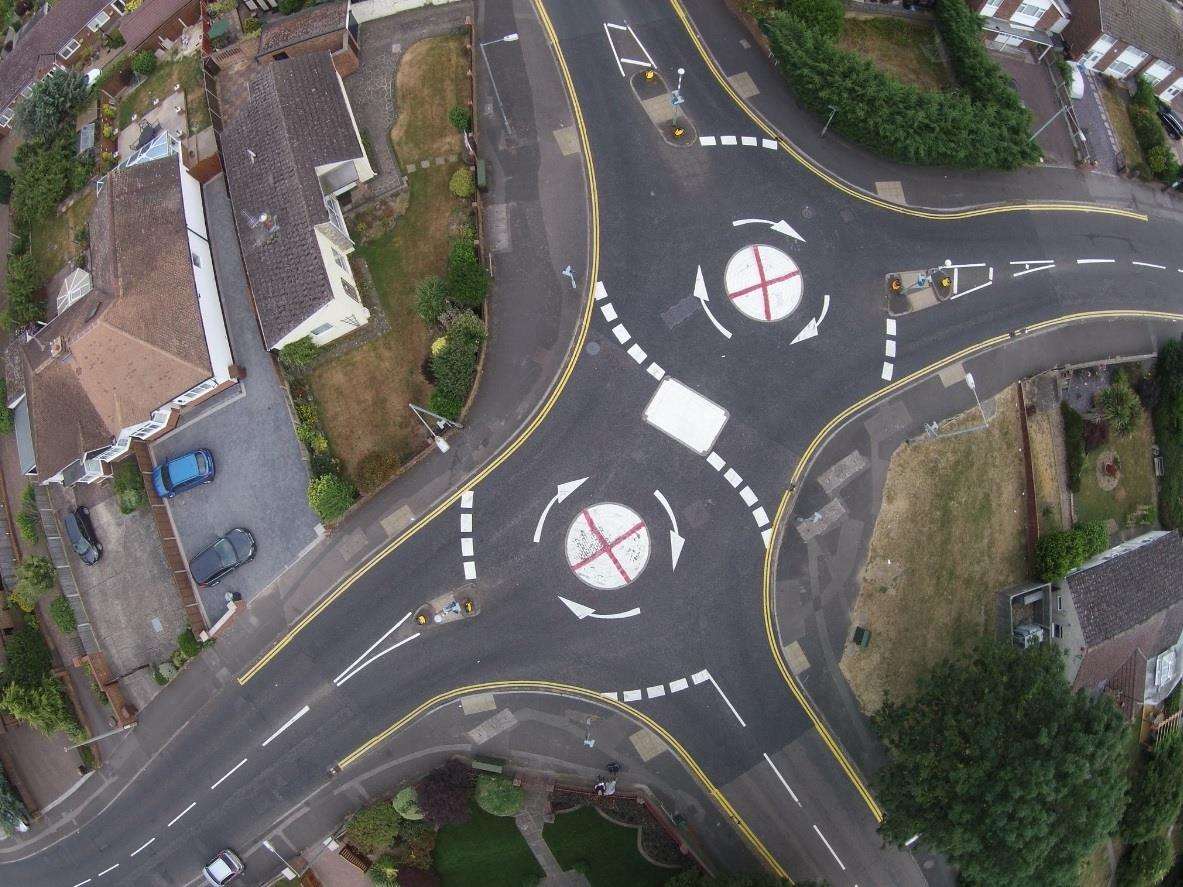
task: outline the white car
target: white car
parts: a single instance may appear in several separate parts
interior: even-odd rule
[[[1084,78],[1079,63],[1073,62],[1069,62],[1070,74],[1068,85],[1069,93],[1071,100],[1077,100],[1082,99],[1084,95]]]
[[[211,887],[222,887],[238,878],[244,872],[245,867],[237,855],[232,850],[224,850],[202,870],[207,884]]]

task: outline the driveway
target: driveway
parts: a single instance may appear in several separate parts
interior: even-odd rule
[[[995,52],[990,54],[1013,80],[1023,102],[1031,110],[1033,132],[1044,126],[1061,109],[1055,94],[1050,71],[1043,64]],[[1049,124],[1037,135],[1036,140],[1042,152],[1044,165],[1067,167],[1073,166],[1075,161],[1072,138],[1066,121],[1062,116]]]
[[[217,472],[214,482],[182,494],[168,504],[186,560],[202,550],[224,532],[238,526],[249,528],[257,540],[258,552],[254,560],[225,579],[218,587],[197,590],[208,620],[215,622],[225,610],[225,592],[238,592],[247,601],[262,590],[319,537],[320,523],[307,506],[308,471],[293,426],[282,387],[264,345],[250,300],[224,179],[221,175],[203,187],[215,270],[235,361],[246,369],[246,379],[235,388],[183,418],[181,424],[150,447],[156,463],[198,447],[207,447],[214,455]]]

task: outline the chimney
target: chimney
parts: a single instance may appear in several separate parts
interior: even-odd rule
[[[65,341],[63,337],[59,336],[53,338],[50,344],[50,353],[51,357],[59,357],[65,350]]]

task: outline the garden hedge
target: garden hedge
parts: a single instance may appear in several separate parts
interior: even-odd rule
[[[1057,581],[1090,559],[1108,549],[1109,541],[1105,525],[1098,520],[1079,524],[1073,530],[1049,532],[1039,537],[1036,547],[1036,574],[1043,581]]]
[[[1159,518],[1164,528],[1173,529],[1183,527],[1183,344],[1177,340],[1169,340],[1160,350],[1154,373],[1157,391],[1157,398],[1153,413],[1155,436],[1163,462],[1164,473],[1159,486]]]
[[[1080,491],[1082,469],[1085,459],[1086,446],[1084,436],[1084,420],[1080,413],[1065,402],[1061,402],[1060,406],[1063,423],[1069,489],[1076,494]]]

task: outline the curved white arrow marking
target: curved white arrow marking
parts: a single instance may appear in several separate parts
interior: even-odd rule
[[[640,608],[634,608],[630,610],[611,614],[599,614],[592,608],[559,596],[558,599],[570,609],[577,619],[582,620],[587,617],[599,619],[621,619],[639,615],[641,611]]]
[[[574,481],[558,484],[555,496],[548,502],[539,518],[533,538],[534,543],[539,543],[545,521],[551,508],[556,504],[560,503],[583,484],[589,477],[585,477]]]
[[[827,293],[824,297],[823,307],[821,314],[816,318],[812,318],[790,344],[793,344],[810,339],[818,335],[820,325],[828,312],[830,301],[830,297]]]
[[[733,221],[733,227],[736,227],[747,224],[762,224],[767,225],[774,231],[804,243],[806,241],[784,220],[777,221],[761,219],[743,219]]]
[[[673,526],[670,535],[672,565],[671,569],[675,571],[682,550],[686,540],[679,534],[677,521],[673,510],[666,497],[662,494],[660,490],[655,490],[654,494],[669,516]]]
[[[732,333],[720,324],[720,322],[713,315],[708,306],[709,297],[703,276],[701,266],[698,266],[694,293],[694,297],[699,300],[704,310],[711,322],[719,332],[729,339],[732,337]]]

